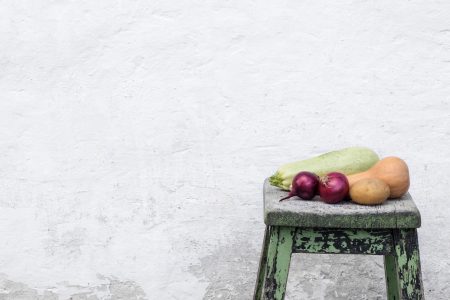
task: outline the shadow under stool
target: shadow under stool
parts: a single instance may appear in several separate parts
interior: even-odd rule
[[[363,206],[346,201],[338,204],[332,205],[316,200],[307,201],[293,198],[282,202],[278,200],[286,196],[286,192],[274,187],[266,180],[264,184],[264,219],[266,226],[253,300],[266,299],[284,299],[291,257],[291,253],[347,254],[383,255],[388,299],[424,299],[420,263],[419,249],[417,231],[421,223],[420,214],[410,195],[406,194],[400,199],[387,200],[384,204],[373,206]]]

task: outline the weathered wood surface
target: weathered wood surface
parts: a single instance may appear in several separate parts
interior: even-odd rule
[[[256,282],[254,293],[254,300],[260,300],[262,295],[262,291],[264,283],[264,279],[267,263],[267,254],[270,238],[270,227],[266,225],[261,253]]]
[[[398,278],[397,269],[397,265],[396,267],[397,262],[394,254],[390,255],[385,255],[384,257],[384,261],[385,277],[386,285],[387,299],[390,300],[399,300],[400,298],[400,286]]]
[[[307,201],[294,197],[288,200],[281,202],[279,200],[287,195],[287,192],[273,186],[266,180],[264,184],[264,220],[267,225],[307,227],[348,228],[418,228],[421,224],[420,214],[414,202],[408,192],[400,199],[393,199],[386,201],[383,205],[369,206],[359,205],[349,201],[344,202],[332,205],[324,203],[317,197],[312,200]]]
[[[267,251],[267,258],[264,283],[263,300],[283,300],[284,298],[289,270],[292,251],[295,232],[295,228],[289,227],[271,227],[269,231],[269,243]]]
[[[400,292],[400,299],[406,300],[413,299],[424,299],[419,250],[417,231],[416,229],[400,229],[393,231],[393,236],[395,248],[394,256],[395,258],[397,270],[397,275]]]
[[[295,235],[293,253],[317,253],[340,254],[359,254],[382,255],[391,254],[393,251],[393,246],[392,231],[388,229],[369,229],[365,230],[361,229],[347,229],[325,228],[297,228]]]
[[[254,296],[253,300],[258,300],[262,298],[266,300],[280,300],[284,299],[290,261],[292,253],[366,254],[384,255],[387,294],[389,300],[409,300],[424,299],[420,263],[418,242],[416,229],[355,229],[333,228],[306,228],[283,226],[267,226],[264,238],[263,247]]]

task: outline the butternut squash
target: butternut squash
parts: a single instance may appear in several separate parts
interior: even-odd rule
[[[349,183],[350,187],[358,181],[362,179],[369,178],[377,178],[382,180],[388,185],[390,189],[390,193],[389,198],[398,198],[405,194],[408,191],[410,183],[409,172],[407,164],[401,159],[397,157],[385,157],[379,161],[369,169],[363,172],[347,176]]]

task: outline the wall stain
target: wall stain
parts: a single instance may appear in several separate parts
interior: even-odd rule
[[[113,277],[106,277],[99,275],[99,279],[106,281],[104,284],[93,286],[87,286],[71,285],[65,281],[62,286],[45,288],[34,288],[20,282],[9,280],[5,274],[0,274],[0,300],[146,300],[148,299],[142,288],[133,281],[122,281]],[[67,298],[59,295],[57,291],[62,290],[74,290],[74,293]]]

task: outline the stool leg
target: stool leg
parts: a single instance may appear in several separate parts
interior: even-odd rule
[[[292,251],[295,232],[295,228],[276,226],[272,226],[270,232],[270,237],[267,255],[267,262],[265,274],[264,289],[264,300],[283,300],[285,294],[290,262]]]
[[[419,250],[417,234],[417,229],[395,229],[393,234],[395,249],[395,259],[397,263],[397,277],[399,281],[400,293],[401,299],[408,300],[413,299],[415,300],[420,299],[424,299],[423,288],[421,274]]]
[[[395,257],[392,255],[385,255],[384,258],[385,277],[386,281],[387,299],[390,300],[398,300],[400,299],[399,292],[399,284],[397,274],[397,263]]]
[[[264,283],[264,279],[267,262],[267,251],[269,244],[269,233],[270,229],[269,226],[266,226],[260,259],[257,276],[253,299],[256,300],[260,300],[261,298],[262,292],[262,288]]]

